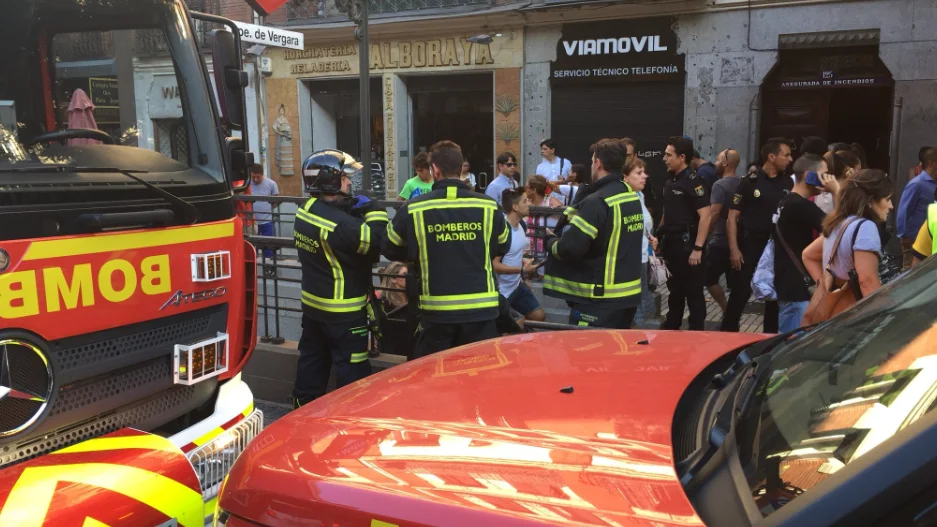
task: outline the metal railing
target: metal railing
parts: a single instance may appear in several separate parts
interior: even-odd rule
[[[261,343],[282,344],[288,340],[298,340],[302,308],[302,271],[292,233],[292,229],[296,214],[294,210],[308,201],[307,197],[239,195],[236,200],[243,203],[267,202],[271,204],[270,221],[258,222],[256,212],[252,210],[238,211],[245,223],[245,238],[254,245],[258,252],[258,331]],[[386,312],[388,325],[385,331],[389,338],[412,338],[419,324],[419,311],[413,301],[404,306]],[[537,221],[528,228],[528,237],[535,240],[525,257],[537,259],[546,258],[546,253],[542,249],[542,240],[548,236],[546,221]],[[402,292],[406,294],[406,288],[385,287],[379,284],[382,278],[390,276],[381,270],[391,262],[382,261],[373,272],[374,290],[380,295]],[[528,322],[524,323],[524,332],[581,329],[577,327],[545,322]],[[561,215],[560,210],[543,207],[531,207],[531,215],[536,218]],[[377,201],[392,215],[405,203],[400,201]],[[402,351],[395,346],[392,353],[412,358],[412,346],[405,346]],[[380,351],[377,337],[371,334],[371,351]],[[260,222],[271,226],[259,228]],[[262,219],[268,219],[264,211]]]

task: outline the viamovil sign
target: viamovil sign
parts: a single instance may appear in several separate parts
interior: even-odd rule
[[[684,74],[684,57],[677,54],[677,40],[671,17],[646,19],[616,20],[597,23],[569,24],[563,26],[562,37],[557,45],[557,59],[552,63],[551,74],[553,82],[577,82],[659,80],[679,78]]]

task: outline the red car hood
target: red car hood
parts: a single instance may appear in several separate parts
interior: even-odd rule
[[[322,398],[279,420],[260,435],[237,462],[222,493],[221,507],[232,514],[268,525],[371,525],[373,519],[392,525],[523,525],[546,524],[648,526],[701,524],[676,477],[671,444],[672,417],[681,394],[699,372],[728,351],[764,337],[752,334],[623,331],[571,331],[509,337],[454,349],[387,370]]]

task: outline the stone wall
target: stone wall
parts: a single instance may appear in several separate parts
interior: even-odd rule
[[[715,10],[676,15],[679,52],[686,55],[686,86],[684,130],[674,130],[693,137],[701,154],[712,161],[722,148],[733,147],[741,153],[743,165],[757,158],[761,84],[778,60],[779,35],[877,29],[880,33],[880,56],[894,77],[899,127],[895,132],[897,167],[896,182],[901,189],[921,145],[937,143],[937,68],[937,56],[934,52],[932,28],[937,26],[937,5],[931,0],[864,0],[793,4],[788,2],[751,9]],[[555,46],[561,35],[561,25],[528,27],[525,36],[524,96],[524,167],[527,171],[539,161],[538,141],[551,135],[550,62],[555,59]],[[596,10],[595,17],[600,19],[602,10]]]

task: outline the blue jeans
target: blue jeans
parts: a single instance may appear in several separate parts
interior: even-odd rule
[[[266,223],[258,223],[258,236],[275,236],[274,223],[272,222],[268,222]],[[274,254],[274,250],[270,249],[264,249],[263,254],[269,259],[273,258]]]
[[[779,303],[780,310],[779,315],[779,332],[784,333],[795,330],[801,327],[802,320],[809,303],[808,301],[796,302],[782,302]]]
[[[656,309],[654,295],[650,290],[648,282],[648,263],[642,263],[641,284],[641,300],[634,318],[634,324],[636,328],[640,329],[649,321],[647,320],[655,315]]]

